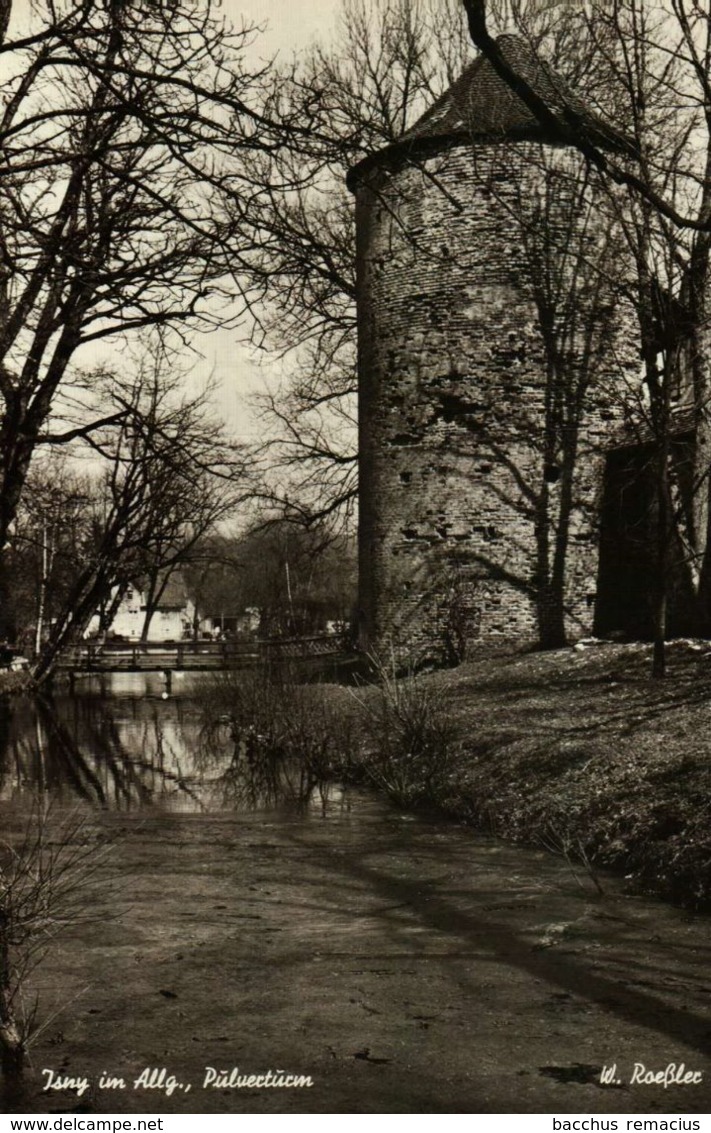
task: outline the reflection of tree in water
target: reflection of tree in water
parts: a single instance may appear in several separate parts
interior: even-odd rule
[[[305,809],[317,800],[324,808],[328,800],[328,788],[309,765],[289,757],[284,751],[267,745],[254,727],[240,728],[233,721],[219,723],[202,729],[200,742],[195,748],[194,765],[204,771],[216,770],[225,805],[240,809],[258,810],[279,807]],[[225,753],[228,749],[231,753],[229,760],[225,766]]]
[[[258,809],[308,804],[316,792],[317,780],[313,772],[278,758],[258,758],[227,730],[203,733],[192,706],[179,701],[113,700],[94,697],[46,699],[18,699],[0,707],[0,796],[7,798],[24,793],[49,793],[60,799],[78,797],[95,806],[121,811],[153,805],[180,810],[204,810],[226,808]]]
[[[151,759],[136,759],[135,753],[122,736],[116,719],[105,702],[87,702],[78,699],[74,704],[74,718],[70,723],[54,704],[40,703],[38,707],[53,755],[58,763],[63,763],[67,773],[72,776],[73,789],[89,800],[112,809],[129,809],[134,805],[145,805],[153,801],[156,793],[163,793],[168,785],[163,768],[156,768]]]
[[[47,748],[46,739],[39,720],[36,702],[28,698],[14,697],[0,705],[0,796],[7,798],[30,787],[33,793],[44,792],[53,778],[47,766]]]

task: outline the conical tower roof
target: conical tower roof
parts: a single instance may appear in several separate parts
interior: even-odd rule
[[[560,137],[541,123],[533,112],[499,75],[486,57],[480,54],[450,87],[398,141],[361,161],[349,174],[349,184],[382,158],[400,153],[412,157],[421,156],[443,145],[475,141],[532,140],[560,143]],[[574,123],[588,141],[601,148],[630,151],[632,146],[627,138],[588,107],[548,65],[538,57],[532,46],[516,35],[501,35],[496,42],[505,61],[552,113],[564,133]]]

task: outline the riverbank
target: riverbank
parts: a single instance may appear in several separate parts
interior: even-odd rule
[[[278,667],[271,671],[227,673],[200,686],[196,696],[205,724],[234,719],[252,770],[267,772],[284,760],[306,764],[306,774],[317,781],[338,779],[375,786],[403,807],[431,808],[488,833],[562,856],[585,884],[606,886],[597,871],[609,869],[626,876],[633,891],[659,896],[695,911],[711,912],[711,754],[707,729],[711,694],[711,649],[707,641],[671,643],[667,680],[651,680],[649,646],[597,644],[552,652],[478,658],[454,669],[396,681],[385,671],[385,687],[302,684],[300,674]],[[30,674],[5,672],[0,693],[26,691]],[[227,739],[218,726],[217,749]],[[269,773],[259,789],[272,789]],[[108,772],[100,763],[101,782]]]
[[[168,813],[157,808],[95,811],[89,828],[109,853],[91,891],[90,915],[69,925],[35,977],[41,1012],[22,1096],[4,1109],[69,1117],[82,1114],[258,1113],[669,1113],[707,1113],[711,1099],[711,1064],[709,1060],[708,923],[671,907],[623,895],[616,881],[602,902],[591,886],[578,886],[563,860],[487,838],[433,816],[407,814],[366,792],[332,790],[314,795],[310,806],[217,812]],[[683,1064],[689,1084],[668,1090],[652,1076]],[[4,830],[23,829],[22,814],[0,799]],[[615,1063],[618,1082],[601,1077]]]
[[[525,849],[442,817],[448,807],[461,818],[490,791],[489,829],[505,819],[505,786],[517,751],[534,789],[543,783],[556,736],[562,753],[572,731],[594,738],[593,717],[606,717],[600,755],[619,751],[612,732],[623,725],[651,735],[654,717],[683,716],[702,742],[705,660],[690,650],[674,653],[669,684],[649,683],[643,656],[616,648],[472,662],[455,671],[354,689],[287,680],[285,671],[226,674],[209,684],[187,673],[167,699],[157,674],[116,674],[106,683],[88,676],[72,697],[6,699],[2,739],[0,825],[9,844],[23,844],[43,799],[48,851],[57,868],[56,846],[89,850],[90,870],[61,906],[62,944],[47,955],[22,999],[39,1005],[24,1091],[9,1104],[20,1113],[318,1112],[668,1112],[669,1091],[636,1073],[640,1064],[651,1077],[683,1063],[691,1082],[673,1093],[684,1113],[708,1112],[710,1093],[707,919],[631,894],[621,879],[603,873],[604,898],[574,854],[546,854],[534,833]],[[414,811],[335,780],[340,766],[354,776],[388,777],[390,789],[439,800],[440,812]],[[249,1088],[249,1077],[309,1076],[309,1088]],[[47,1089],[48,1070],[65,1083]],[[619,1083],[603,1077],[615,1063]],[[38,908],[43,933],[47,905]]]
[[[605,888],[596,871],[604,868],[623,873],[636,891],[663,897],[697,911],[711,911],[711,753],[708,727],[711,691],[711,652],[707,642],[682,642],[669,646],[669,676],[663,681],[651,680],[649,646],[598,644],[560,651],[474,660],[453,670],[416,678],[423,696],[439,701],[438,710],[450,731],[450,752],[428,784],[426,802],[456,819],[514,842],[548,849],[567,858],[572,870]],[[357,762],[350,769],[356,778],[369,771]],[[361,690],[365,705],[377,693]]]

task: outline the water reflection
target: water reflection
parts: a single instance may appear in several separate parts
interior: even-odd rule
[[[200,707],[199,688],[187,683],[168,699],[163,698],[164,687],[160,675],[118,675],[121,681],[87,682],[74,696],[59,695],[51,699],[14,698],[0,705],[0,801],[28,802],[39,794],[65,804],[81,800],[95,807],[123,811],[154,807],[174,812],[203,812],[221,810],[296,809],[322,813],[344,804],[342,791],[333,784],[321,785],[305,767],[250,760],[248,751],[226,724],[207,728]]]

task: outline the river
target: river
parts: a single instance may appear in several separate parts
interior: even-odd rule
[[[240,758],[228,729],[212,728],[201,707],[200,688],[206,677],[193,673],[173,673],[171,695],[167,695],[162,674],[107,673],[101,677],[79,678],[76,695],[57,695],[50,700],[18,698],[7,703],[0,717],[0,799],[31,807],[38,796],[57,807],[80,806],[126,812],[157,809],[177,813],[203,813],[224,810],[322,806],[325,793],[332,797],[336,786],[318,785],[298,768],[284,769],[277,779],[260,775]]]
[[[711,1099],[711,998],[708,921],[626,893],[622,881],[605,878],[602,898],[586,876],[561,859],[498,842],[434,816],[404,813],[365,791],[314,782],[296,767],[275,780],[254,779],[226,726],[207,729],[198,678],[180,677],[166,700],[160,676],[117,675],[79,685],[76,697],[58,695],[50,705],[17,699],[3,707],[0,732],[0,818],[7,838],[17,838],[33,812],[47,811],[48,846],[78,837],[96,868],[77,885],[80,901],[47,923],[51,946],[27,982],[38,1003],[29,1071],[23,1093],[9,1108],[28,1113],[605,1113],[705,1113]]]

